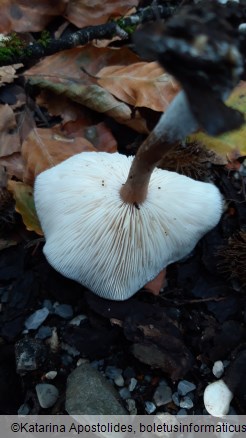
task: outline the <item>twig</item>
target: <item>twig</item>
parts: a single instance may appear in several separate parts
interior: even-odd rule
[[[44,42],[40,41],[34,42],[22,47],[14,47],[11,51],[11,44],[6,43],[6,47],[0,47],[0,66],[8,65],[18,63],[26,64],[31,61],[37,60],[43,57],[51,55],[60,51],[70,49],[82,45],[84,45],[95,39],[111,39],[117,35],[122,39],[126,39],[138,24],[158,19],[156,17],[165,18],[169,18],[174,12],[176,8],[168,5],[164,6],[161,5],[157,7],[150,7],[139,9],[138,12],[128,17],[122,18],[118,20],[95,26],[89,26],[65,36],[57,40],[52,38],[47,38]]]

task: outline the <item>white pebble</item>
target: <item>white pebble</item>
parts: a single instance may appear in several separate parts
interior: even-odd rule
[[[205,390],[204,395],[204,404],[206,409],[208,413],[216,417],[219,417],[228,414],[230,407],[230,403],[233,397],[233,394],[222,379],[208,385]]]
[[[57,375],[57,371],[50,371],[45,374],[45,378],[49,380],[53,380]]]
[[[53,406],[57,400],[59,395],[58,389],[53,385],[44,383],[42,383],[36,385],[36,391],[39,403],[42,408],[48,408]]]
[[[213,366],[213,367],[212,371],[215,377],[219,379],[223,374],[224,372],[224,366],[222,361],[216,361]]]

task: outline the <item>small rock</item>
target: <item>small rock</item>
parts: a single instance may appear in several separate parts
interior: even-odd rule
[[[214,416],[219,417],[223,415],[227,415],[229,411],[230,407],[230,403],[233,397],[233,394],[228,387],[225,382],[221,379],[210,384],[205,388],[204,395],[204,404],[206,409],[208,413]]]
[[[123,375],[125,379],[131,379],[131,378],[136,376],[135,370],[131,367],[127,367],[123,372]]]
[[[87,316],[85,315],[78,315],[74,317],[69,323],[70,325],[79,326],[81,322],[87,320]]]
[[[157,388],[154,394],[153,399],[157,407],[164,405],[172,401],[172,392],[171,388],[165,384],[167,383],[161,382]]]
[[[28,415],[30,412],[30,408],[28,404],[26,403],[22,404],[19,408],[17,412],[18,414],[19,415]]]
[[[48,345],[49,345],[52,352],[55,353],[58,351],[59,347],[59,340],[56,327],[55,326],[52,330],[52,334],[50,338],[46,341]]]
[[[107,366],[105,370],[105,374],[108,378],[113,380],[118,376],[122,374],[122,369],[118,368],[114,366]]]
[[[187,415],[187,410],[183,408],[179,410],[176,415]]]
[[[153,413],[156,409],[156,408],[155,404],[149,401],[146,401],[145,404],[145,410],[149,415]]]
[[[223,374],[224,372],[224,366],[222,361],[216,361],[213,366],[212,371],[215,377],[219,379]]]
[[[89,363],[89,360],[85,358],[79,358],[76,364],[77,367],[85,363]]]
[[[53,305],[51,301],[52,300],[46,299],[43,301],[43,307],[45,307],[51,312],[49,313],[53,313],[54,311]]]
[[[58,389],[53,385],[45,383],[41,383],[36,385],[36,391],[39,403],[42,408],[48,408],[53,406],[57,400],[58,399],[59,393]]]
[[[137,415],[137,411],[136,404],[135,400],[131,399],[127,399],[126,402],[127,408],[131,416],[132,415]]]
[[[122,387],[123,387],[125,382],[124,381],[124,377],[123,379],[122,375],[119,375],[115,377],[114,382],[117,386]]]
[[[188,393],[195,390],[196,389],[196,385],[191,382],[190,382],[186,380],[181,380],[183,381],[180,381],[177,388],[178,392],[181,396],[184,396]]]
[[[49,380],[53,380],[57,375],[57,371],[50,371],[45,374],[45,378]]]
[[[73,358],[68,354],[64,354],[62,355],[61,356],[61,361],[63,366],[66,367],[70,366],[73,362]]]
[[[65,304],[58,304],[55,308],[55,314],[59,316],[64,319],[71,319],[73,316],[73,309],[71,305]]]
[[[174,392],[172,396],[172,399],[174,403],[176,406],[180,406],[180,398],[178,392]]]
[[[51,336],[52,334],[52,329],[48,326],[41,326],[38,331],[35,337],[35,338],[39,339],[43,339],[42,340],[47,338]]]
[[[123,408],[119,402],[119,395],[112,385],[103,377],[101,373],[94,369],[88,364],[84,364],[74,370],[68,377],[67,384],[65,408],[69,415],[127,415],[127,411]]]
[[[119,395],[120,393],[121,398],[125,400],[131,397],[130,391],[128,390],[129,389],[125,387],[119,390]]]
[[[27,338],[21,340],[16,343],[15,347],[16,363],[16,367],[17,373],[21,373],[29,371],[32,371],[37,369],[43,364],[47,357],[47,350],[45,346],[44,346],[42,342],[36,339]]]
[[[49,310],[45,307],[43,308],[38,310],[28,317],[26,321],[25,320],[25,325],[26,329],[31,330],[36,330],[45,320],[49,314]]]
[[[134,389],[135,389],[138,382],[137,379],[136,380],[133,376],[130,380],[130,382],[128,388],[130,392],[134,391]]]
[[[194,406],[193,402],[190,397],[187,396],[183,397],[180,401],[180,407],[186,409],[190,409]]]
[[[97,369],[97,370],[102,368],[104,365],[104,360],[102,359],[100,360],[95,360],[90,363],[90,366],[95,369]]]
[[[68,354],[74,357],[78,356],[80,353],[75,347],[68,345],[70,344],[62,343],[61,346],[62,350],[66,351]]]

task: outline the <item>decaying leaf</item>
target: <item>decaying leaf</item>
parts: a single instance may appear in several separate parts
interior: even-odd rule
[[[218,136],[219,137],[213,137],[209,136],[202,132],[194,134],[189,137],[191,141],[196,141],[202,144],[213,151],[222,156],[223,158],[232,157],[235,159],[236,156],[246,155],[246,144],[245,140],[246,136],[246,123],[244,123],[241,128]],[[235,89],[228,100],[227,105],[240,111],[246,116],[246,81],[242,81]]]
[[[11,107],[7,105],[0,105],[0,157],[4,157],[4,156],[12,154],[12,153],[20,151],[20,140],[19,135],[17,131],[17,126],[14,113]]]
[[[57,164],[75,154],[85,151],[96,151],[91,142],[90,142],[84,138],[71,138],[64,136],[64,134],[57,129],[45,129],[37,128],[30,133],[24,142],[22,148],[22,156],[26,164],[23,180],[26,183],[33,184],[34,178],[43,171]]]
[[[40,235],[44,235],[43,234],[36,212],[34,204],[33,195],[33,191],[32,187],[24,183],[11,180],[8,183],[8,190],[13,194],[16,204],[16,210],[22,217],[24,223],[28,231],[33,231]]]
[[[16,152],[12,154],[2,157],[0,157],[0,165],[5,167],[6,168],[6,172],[9,177],[13,176],[20,180],[23,180],[23,177],[25,169],[25,164],[20,152]]]
[[[179,90],[179,86],[172,76],[164,72],[157,62],[140,62],[125,66],[114,66],[106,67],[99,71],[97,75],[100,79],[98,79],[98,83],[103,87],[109,91],[116,97],[124,102],[136,107],[146,107],[156,111],[165,111],[167,107]]]
[[[65,17],[79,28],[91,25],[95,25],[102,24],[106,22],[111,18],[124,15],[133,7],[138,5],[138,0],[128,0],[127,2],[123,0],[108,0],[104,2],[100,0],[94,0],[93,2],[86,0],[70,0],[66,10]]]
[[[16,77],[17,77],[16,72],[17,69],[24,66],[22,65],[24,64],[15,64],[13,65],[12,65],[0,67],[0,86],[2,86],[2,84],[9,83],[13,82]]]

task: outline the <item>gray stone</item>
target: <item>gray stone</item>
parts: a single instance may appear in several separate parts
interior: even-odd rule
[[[118,376],[122,374],[122,369],[118,368],[114,366],[107,366],[105,370],[105,374],[109,379],[113,379],[113,380]]]
[[[195,390],[196,389],[196,385],[193,384],[193,383],[186,380],[181,380],[183,381],[180,381],[177,388],[178,392],[181,396],[185,396],[188,393]]]
[[[58,304],[55,308],[55,314],[59,316],[64,319],[71,319],[73,316],[73,309],[71,305],[65,304]]]
[[[176,415],[187,415],[187,410],[183,408],[181,408],[177,413]]]
[[[172,396],[172,399],[174,403],[176,406],[180,406],[180,398],[178,392],[174,392]]]
[[[180,401],[180,407],[186,409],[190,409],[194,406],[193,402],[190,397],[187,396],[183,397]]]
[[[125,382],[124,381],[124,377],[123,379],[122,375],[119,375],[115,377],[114,382],[118,387],[123,387]]]
[[[148,414],[152,414],[156,409],[156,407],[154,403],[149,401],[146,401],[145,404],[145,410]]]
[[[137,415],[137,411],[136,404],[135,400],[131,399],[127,399],[126,402],[127,408],[131,416],[132,415]]]
[[[160,383],[156,390],[154,394],[153,399],[157,407],[164,405],[172,401],[172,392],[171,388],[164,383]]]
[[[125,387],[119,390],[119,395],[120,393],[121,398],[125,400],[131,397],[131,396],[130,392],[128,388]]]
[[[133,378],[131,378],[130,381],[128,388],[130,392],[134,391],[134,389],[135,389],[138,382],[137,379]]]
[[[39,403],[42,408],[48,408],[53,406],[57,400],[59,395],[59,392],[57,388],[53,385],[45,383],[41,383],[36,385],[36,391]]]
[[[67,384],[65,408],[69,415],[127,415],[127,411],[122,407],[119,401],[119,395],[112,385],[96,370],[92,368],[89,364],[82,364],[71,373],[68,378]]]
[[[28,317],[26,321],[25,320],[25,325],[26,329],[30,330],[34,330],[38,328],[45,320],[49,314],[49,310],[45,307],[43,308],[38,310]]]
[[[28,415],[30,412],[30,408],[28,404],[26,403],[22,404],[19,408],[17,412],[18,414],[19,415]]]
[[[87,316],[82,314],[80,315],[78,315],[73,318],[69,323],[70,325],[79,326],[82,321],[86,321],[87,320]]]
[[[28,371],[32,371],[37,369],[43,364],[47,357],[47,349],[43,343],[36,339],[25,338],[17,342],[15,346],[16,365],[16,369],[18,373],[24,373]]]
[[[38,339],[45,339],[51,336],[52,334],[52,329],[48,326],[41,326],[38,330],[38,331],[35,337]]]

